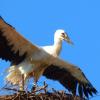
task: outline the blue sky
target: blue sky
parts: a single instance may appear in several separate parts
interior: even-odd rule
[[[72,63],[77,65],[81,68],[93,85],[97,88],[98,92],[100,92],[100,79],[98,78],[100,73],[100,22],[100,0],[1,0],[0,3],[0,15],[9,23],[16,28],[16,30],[33,43],[39,45],[48,45],[53,43],[53,37],[55,30],[61,28],[65,30],[69,35],[75,45],[73,46],[69,45],[64,42],[63,45],[62,53],[60,55],[61,58]],[[9,66],[9,62],[5,62],[0,59],[0,87],[2,87],[5,83],[4,79],[5,73],[1,73]],[[39,80],[41,84],[45,79],[51,87],[54,87],[58,89],[64,89],[63,87],[56,82],[53,82],[48,80],[43,77]],[[96,98],[92,98],[92,100],[98,100],[100,97],[94,97]]]

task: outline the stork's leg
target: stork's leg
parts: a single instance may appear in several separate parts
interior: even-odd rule
[[[39,88],[37,84],[37,82],[39,78],[42,74],[45,69],[46,68],[41,67],[40,66],[38,70],[33,72],[32,75],[33,73],[34,81],[32,89],[33,87],[35,90]]]
[[[25,86],[24,80],[25,76],[24,78],[24,74],[22,74],[22,89],[24,92],[24,84]]]
[[[34,92],[37,88],[38,87],[36,78],[35,77],[33,72],[33,85],[31,91],[32,92]]]
[[[24,91],[24,84],[25,86],[24,81],[24,74],[21,75],[22,78],[20,79],[22,79],[20,85],[19,84],[19,89],[20,91]]]

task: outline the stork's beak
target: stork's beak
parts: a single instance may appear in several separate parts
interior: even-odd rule
[[[72,44],[70,45],[74,45],[74,44],[71,40],[68,35],[66,36],[65,36],[64,40],[68,42],[66,43]]]

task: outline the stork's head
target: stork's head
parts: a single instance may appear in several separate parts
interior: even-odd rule
[[[73,43],[70,39],[67,33],[62,29],[58,29],[57,31],[56,29],[55,36],[54,36],[56,41],[57,39],[61,40],[64,40],[68,42],[69,44],[73,44]]]

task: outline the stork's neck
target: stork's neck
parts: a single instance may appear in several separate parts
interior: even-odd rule
[[[54,54],[55,56],[59,56],[60,52],[62,48],[62,40],[56,38],[55,40],[54,38]]]

